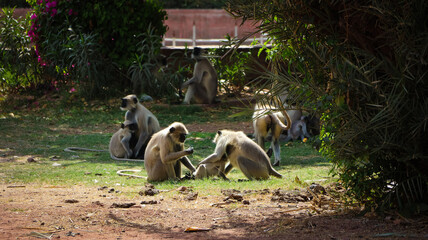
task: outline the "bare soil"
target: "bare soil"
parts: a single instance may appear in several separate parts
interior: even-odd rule
[[[297,191],[287,192],[271,189],[260,191],[234,192],[230,190],[215,196],[204,196],[183,188],[148,196],[137,194],[141,189],[112,186],[89,187],[76,185],[71,187],[30,184],[22,185],[0,184],[0,239],[156,239],[336,239],[419,239],[428,238],[427,218],[407,219],[396,214],[382,217],[370,213],[360,216],[348,210],[344,206],[332,193],[341,191],[340,186],[325,186],[327,193],[312,193],[305,189]],[[225,123],[187,125],[189,131],[201,131],[214,132],[221,128],[238,129],[248,133],[252,132],[250,123],[231,124]],[[189,226],[201,231],[184,232]]]
[[[162,192],[153,196],[141,196],[135,193],[135,189],[129,189],[108,187],[104,188],[81,186],[66,187],[29,185],[21,186],[2,184],[0,188],[0,239],[32,239],[37,238],[72,239],[236,239],[363,239],[379,238],[416,239],[427,237],[426,219],[412,220],[392,216],[381,218],[370,214],[362,217],[349,213],[339,213],[341,206],[333,204],[331,200],[317,206],[311,201],[301,201],[302,199],[285,198],[285,201],[272,201],[275,191],[236,194],[243,200],[225,200],[226,196],[200,196],[194,197],[195,193],[181,193],[180,189],[174,190],[174,197],[165,197]],[[197,232],[184,232],[189,227],[204,228]],[[134,205],[128,208],[119,208],[125,204]],[[188,195],[194,196],[188,201]]]

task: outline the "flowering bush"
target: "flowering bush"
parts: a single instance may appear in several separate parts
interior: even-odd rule
[[[143,41],[141,33],[150,25],[154,28],[157,35],[161,36],[167,31],[163,23],[166,18],[166,12],[162,10],[160,3],[154,0],[142,1],[111,0],[97,1],[62,0],[27,0],[34,10],[31,16],[31,26],[28,32],[35,49],[40,64],[53,70],[64,80],[73,81],[80,86],[81,92],[91,97],[100,93],[109,94],[109,89],[116,89],[120,86],[129,86],[128,81],[124,76],[128,68],[132,63],[132,59],[137,49],[137,43]]]
[[[38,64],[34,61],[33,52],[27,48],[30,40],[25,33],[29,25],[29,18],[23,18],[15,19],[13,16],[14,9],[4,8],[0,14],[0,90],[5,90],[14,91],[21,87],[27,87],[40,82],[38,70]]]

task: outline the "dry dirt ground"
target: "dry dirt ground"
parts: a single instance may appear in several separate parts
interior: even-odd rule
[[[168,192],[161,192],[152,196],[137,194],[141,189],[110,186],[102,187],[74,186],[70,187],[29,184],[24,185],[0,184],[0,239],[258,239],[406,239],[428,239],[428,218],[408,219],[395,215],[382,217],[371,214],[359,216],[345,210],[343,206],[331,193],[340,191],[340,186],[326,186],[327,194],[311,192],[305,189],[294,192],[286,192],[273,189],[262,191],[235,192],[230,190],[215,196],[203,196],[182,187]],[[222,123],[187,126],[190,131],[204,130],[213,132],[220,128],[242,129],[246,132],[251,132],[251,127],[249,123],[232,126]],[[195,227],[202,231],[184,232],[188,227]],[[146,188],[146,192],[152,193],[154,189]]]
[[[229,193],[219,196],[197,196],[192,192],[180,191],[184,189],[173,190],[174,197],[164,197],[166,193],[161,192],[153,196],[135,194],[135,189],[119,189],[79,186],[67,187],[30,185],[20,186],[2,184],[0,188],[0,239],[34,239],[38,238],[69,239],[368,239],[375,238],[418,239],[427,238],[427,219],[411,220],[398,217],[377,217],[369,215],[363,217],[331,211],[332,207],[338,210],[341,206],[333,204],[331,200],[325,204],[314,205],[314,201],[304,201],[305,195],[281,198],[284,201],[271,201],[274,199],[279,200],[281,195],[273,190],[263,192]],[[184,232],[189,227],[197,227],[207,231],[191,232]]]

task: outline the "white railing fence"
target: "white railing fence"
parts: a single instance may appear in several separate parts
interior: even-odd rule
[[[217,46],[224,45],[226,40],[226,38],[218,39],[197,39],[196,34],[196,27],[197,26],[193,25],[193,31],[192,38],[164,38],[162,43],[164,47],[184,47],[185,45],[194,47],[197,46]],[[263,33],[262,35],[256,38],[248,38],[243,44],[243,46],[249,46],[254,40],[258,40],[258,45],[262,45],[269,39]],[[234,32],[234,36],[238,38],[238,26],[235,26]],[[185,44],[180,44],[180,43],[184,43]]]

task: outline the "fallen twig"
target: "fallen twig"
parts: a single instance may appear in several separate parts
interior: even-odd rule
[[[137,204],[135,203],[114,203],[109,207],[112,208],[129,208]]]
[[[236,203],[238,202],[230,199],[229,199],[224,202],[210,204],[211,207],[218,207],[223,205],[227,205],[232,203]]]
[[[311,209],[311,207],[304,207],[300,208],[293,209],[282,211],[279,213],[285,213],[297,211],[309,209]]]
[[[194,227],[189,227],[185,229],[184,232],[195,232],[204,231],[208,231],[212,230],[210,228]]]
[[[35,232],[34,231],[30,233],[29,232],[28,236],[39,238],[48,239],[52,239],[53,234],[48,235],[46,234]]]

